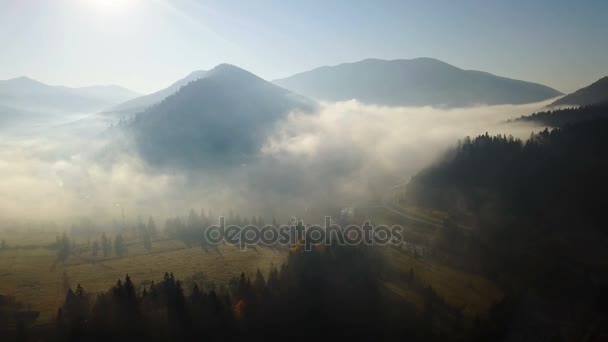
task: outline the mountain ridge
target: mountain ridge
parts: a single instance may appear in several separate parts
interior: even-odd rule
[[[608,101],[608,76],[604,76],[591,84],[565,96],[555,101],[549,105],[551,107],[572,105],[579,106],[583,106],[607,103]]]
[[[411,59],[386,60],[371,58],[356,62],[344,63],[333,66],[324,66],[272,81],[277,85],[309,97],[330,101],[357,99],[365,103],[394,106],[421,106],[425,105],[459,107],[481,104],[516,104],[537,102],[561,95],[559,91],[543,85],[494,75],[483,71],[462,69],[437,59],[426,57]]]
[[[81,87],[71,87],[59,85],[50,85],[26,76],[21,76],[5,80],[0,80],[0,104],[19,109],[36,109],[34,110],[45,109],[64,111],[92,111],[99,110],[106,106],[121,102],[138,94],[126,88],[116,85],[96,85]]]
[[[148,107],[159,103],[169,96],[180,90],[180,88],[188,84],[206,76],[207,71],[203,70],[195,70],[184,77],[174,82],[167,87],[159,90],[150,94],[140,96],[117,105],[111,108],[106,109],[104,112],[109,113],[132,114],[143,111]]]

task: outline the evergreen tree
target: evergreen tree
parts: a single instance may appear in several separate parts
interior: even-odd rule
[[[149,253],[152,247],[150,234],[148,231],[144,231],[143,240],[144,248],[146,249]]]
[[[92,246],[92,255],[93,257],[97,257],[99,252],[100,247],[98,242],[96,241],[95,241]]]
[[[114,248],[115,252],[117,256],[121,257],[126,255],[127,253],[127,248],[124,242],[123,238],[121,234],[119,234],[115,237]]]
[[[148,220],[147,230],[149,234],[151,239],[153,239],[157,238],[158,233],[156,225],[152,216],[150,216]]]
[[[254,282],[254,289],[259,293],[260,293],[264,292],[266,287],[266,283],[263,275],[259,268],[258,267],[256,274],[256,276]]]
[[[101,237],[103,254],[104,258],[105,258],[109,257],[111,253],[111,249],[109,243],[109,241],[105,234],[106,233],[102,234],[102,239]]]
[[[71,253],[72,251],[72,245],[70,241],[65,232],[61,235],[63,236],[58,240],[59,242],[57,254],[57,258],[61,263],[65,262]]]

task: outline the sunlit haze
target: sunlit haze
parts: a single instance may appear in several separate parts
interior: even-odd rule
[[[0,0],[0,341],[53,342],[88,341],[346,341],[481,342],[608,341],[608,229],[606,222],[608,157],[608,1],[227,0]]]
[[[266,1],[118,0],[73,0],[41,1],[1,0],[0,5],[0,40],[2,47],[0,58],[0,80],[25,75],[47,83],[76,86],[119,83],[128,88],[144,93],[158,90],[193,70],[209,69],[220,63],[234,63],[270,80],[323,65],[333,65],[372,57],[388,59],[423,57],[434,57],[465,69],[475,69],[548,85],[564,92],[573,91],[591,82],[595,76],[608,68],[606,36],[608,29],[607,4],[603,1],[519,1],[489,5],[483,1],[359,1],[355,4],[350,1]]]

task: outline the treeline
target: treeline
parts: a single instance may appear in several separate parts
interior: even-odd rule
[[[603,119],[608,119],[608,103],[591,105],[580,107],[568,108],[538,112],[530,115],[519,117],[511,122],[532,122],[551,127],[560,127],[579,122]]]
[[[126,256],[128,252],[128,247],[122,235],[123,234],[118,234],[112,239],[107,237],[105,233],[103,233],[99,241],[95,240],[92,244],[90,242],[85,246],[78,245],[75,240],[70,238],[65,233],[60,236],[56,237],[56,242],[51,247],[57,249],[57,261],[64,264],[71,255],[83,255],[86,250],[90,250],[90,255],[95,258],[103,256],[105,259],[112,256],[121,257]],[[144,245],[149,247],[147,249],[151,248],[151,243],[148,234],[148,239],[144,238]]]
[[[465,138],[445,160],[421,172],[412,179],[407,189],[407,195],[403,200],[449,211],[465,210],[480,215],[499,208],[513,216],[522,217],[553,227],[579,227],[578,229],[600,229],[605,232],[603,204],[608,187],[605,177],[608,171],[608,121],[595,120],[566,126],[560,129],[544,130],[523,141],[502,135],[490,136],[486,133],[473,139]]]
[[[462,315],[448,319],[442,312],[448,306],[429,286],[422,292],[426,302],[424,314],[418,315],[415,308],[389,295],[381,285],[381,255],[372,247],[333,247],[319,248],[311,252],[291,253],[286,264],[279,267],[272,266],[266,277],[259,270],[252,278],[243,273],[223,286],[216,287],[197,282],[189,289],[171,273],[166,273],[160,283],[152,283],[145,287],[138,286],[128,275],[108,291],[92,297],[79,285],[68,292],[64,304],[58,311],[56,320],[45,334],[46,338],[58,341],[132,340],[168,341],[265,339],[270,340],[325,338],[355,338],[367,340],[393,339],[450,341],[475,336],[462,320]],[[35,336],[43,331],[34,331],[30,335]]]
[[[199,214],[192,208],[186,218],[179,217],[167,218],[165,225],[165,233],[168,237],[179,240],[189,247],[200,246],[205,249],[215,248],[218,246],[208,243],[205,239],[205,232],[207,228],[213,225],[218,225],[219,216],[217,216],[210,210],[207,214],[203,208]],[[278,228],[279,224],[275,218],[267,224],[262,216],[243,217],[241,215],[230,210],[228,215],[224,215],[226,227],[232,225],[236,225],[242,227],[249,225],[260,227],[270,224]]]
[[[149,217],[147,224],[140,221],[130,228],[123,228],[118,230],[114,236],[109,236],[102,232],[99,239],[91,240],[92,235],[96,233],[96,230],[86,230],[86,237],[78,230],[72,228],[69,236],[65,233],[56,237],[56,242],[48,247],[57,250],[57,261],[64,264],[71,255],[88,256],[95,258],[123,257],[128,255],[128,246],[125,235],[142,243],[145,250],[151,251],[152,247],[152,241],[158,238],[159,233],[152,217]],[[82,242],[83,237],[87,239],[86,243]]]

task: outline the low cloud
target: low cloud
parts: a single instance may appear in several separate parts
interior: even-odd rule
[[[9,135],[0,144],[0,222],[24,219],[68,221],[77,217],[88,216],[106,222],[119,217],[124,209],[128,218],[151,215],[161,218],[170,215],[184,214],[190,208],[211,208],[217,212],[232,208],[241,212],[274,215],[278,211],[293,208],[301,209],[317,205],[350,205],[384,193],[391,186],[405,182],[420,169],[431,163],[461,138],[486,133],[503,133],[524,139],[539,128],[521,124],[505,124],[507,119],[534,112],[546,104],[488,106],[456,109],[444,109],[428,107],[385,107],[365,105],[355,101],[323,103],[315,114],[291,113],[267,138],[253,163],[223,170],[205,171],[190,169],[157,170],[143,162],[125,140],[123,148],[116,148],[115,134],[103,138],[65,134],[27,136]]]
[[[385,107],[365,105],[353,100],[345,102],[323,104],[317,115],[293,114],[280,125],[276,133],[268,139],[262,150],[265,156],[275,161],[277,168],[281,170],[277,178],[287,177],[286,182],[293,178],[310,195],[329,192],[339,201],[345,202],[364,199],[375,191],[382,192],[388,186],[405,182],[418,171],[438,158],[445,151],[466,136],[475,136],[487,132],[491,134],[509,134],[523,139],[539,128],[528,125],[504,123],[507,119],[530,113],[540,108],[546,104],[486,106],[452,109],[444,109],[429,107]]]

